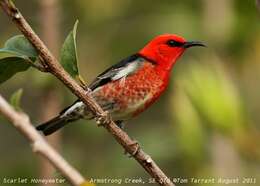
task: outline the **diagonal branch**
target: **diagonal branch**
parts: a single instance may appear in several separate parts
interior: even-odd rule
[[[15,111],[9,103],[0,95],[0,113],[6,118],[28,139],[32,146],[33,151],[38,154],[42,156],[55,166],[57,170],[59,170],[68,180],[72,185],[77,186],[84,183],[85,182],[83,177],[72,167],[63,159],[63,157],[58,154],[46,141],[35,129],[31,123],[27,115],[23,113]]]
[[[156,180],[159,185],[166,186],[175,186],[170,180],[152,159],[149,155],[144,152],[141,148],[137,148],[136,142],[132,139],[114,123],[108,113],[104,112],[100,106],[89,95],[89,91],[84,90],[77,82],[73,80],[70,76],[62,67],[57,60],[51,53],[48,49],[40,39],[35,33],[19,11],[12,2],[11,0],[0,0],[0,4],[5,13],[9,16],[23,34],[29,40],[39,53],[40,56],[44,61],[48,68],[48,71],[55,76],[66,86],[82,101],[83,101],[100,120],[103,127],[116,139],[118,143],[122,145],[126,152],[132,155],[147,172]]]

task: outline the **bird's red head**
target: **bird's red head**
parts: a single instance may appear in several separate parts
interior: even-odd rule
[[[183,53],[187,48],[195,46],[206,46],[200,42],[191,41],[187,41],[183,38],[179,36],[172,34],[164,34],[156,37],[152,40],[141,50],[139,52],[140,55],[156,63],[157,65],[158,70],[163,71],[170,71],[177,60]]]

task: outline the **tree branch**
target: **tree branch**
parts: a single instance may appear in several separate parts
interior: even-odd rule
[[[48,67],[49,72],[55,76],[66,86],[82,101],[83,101],[96,116],[96,117],[100,118],[101,124],[117,141],[118,143],[122,145],[126,152],[132,155],[147,172],[156,180],[159,185],[166,186],[175,186],[157,165],[148,154],[147,154],[140,148],[136,148],[138,147],[132,139],[114,123],[108,113],[104,112],[102,109],[89,94],[89,91],[84,90],[77,82],[73,80],[70,76],[62,67],[44,44],[40,39],[34,32],[30,26],[19,11],[15,6],[10,0],[0,0],[1,6],[4,11],[12,20],[24,35],[34,46],[45,63]]]
[[[53,165],[65,176],[72,185],[77,186],[84,183],[85,182],[83,177],[72,167],[52,148],[40,134],[36,131],[34,127],[31,123],[27,115],[23,113],[15,111],[9,103],[0,95],[0,111],[24,136],[28,139],[32,146],[33,151],[44,157],[46,159]]]

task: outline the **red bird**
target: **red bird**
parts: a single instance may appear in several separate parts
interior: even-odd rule
[[[145,47],[135,54],[123,60],[109,68],[98,76],[88,87],[92,90],[91,94],[104,111],[108,111],[112,117],[112,118],[121,128],[123,122],[134,117],[146,109],[160,97],[168,85],[171,70],[179,57],[181,56],[186,49],[195,46],[206,46],[200,42],[190,41],[190,42],[179,36],[171,34],[164,34],[156,37],[148,43]],[[41,131],[46,135],[51,134],[68,123],[82,118],[89,119],[93,119],[94,116],[87,106],[79,100],[78,100],[65,109],[56,117],[45,123],[38,126],[37,129]]]

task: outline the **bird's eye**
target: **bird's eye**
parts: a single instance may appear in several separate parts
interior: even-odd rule
[[[184,43],[173,40],[168,40],[166,44],[171,47],[181,47],[185,44]]]

